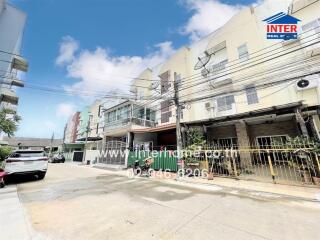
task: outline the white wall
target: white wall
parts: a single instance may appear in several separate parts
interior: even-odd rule
[[[26,20],[26,14],[11,5],[7,4],[0,14],[0,49],[5,52],[20,54],[21,42],[24,28]],[[10,71],[10,64],[2,61],[0,63],[0,71]],[[4,53],[0,53],[0,59],[5,60],[10,62],[13,56]],[[0,6],[1,8],[1,3]]]

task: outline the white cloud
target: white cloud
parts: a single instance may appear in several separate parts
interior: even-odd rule
[[[164,61],[175,52],[171,42],[164,42],[154,45],[150,53],[145,56],[112,56],[109,51],[98,46],[95,51],[83,50],[77,55],[74,50],[72,55],[67,58],[72,60],[66,65],[68,77],[78,79],[79,81],[71,85],[64,86],[66,90],[78,95],[85,97],[102,96],[107,93],[116,91],[119,92],[128,92],[130,83],[134,77],[137,77],[142,71],[148,67],[152,67]]]
[[[74,104],[72,103],[61,103],[57,106],[56,111],[57,118],[58,117],[63,118],[67,118],[71,116],[75,111],[76,108]]]
[[[57,65],[61,65],[69,63],[74,59],[74,55],[77,50],[78,50],[79,46],[78,42],[73,39],[73,38],[69,36],[64,36],[66,37],[63,37],[61,42],[60,45],[59,54],[57,58],[56,59],[56,63]]]
[[[182,4],[186,7],[186,9],[192,12],[192,15],[186,23],[182,28],[181,33],[190,37],[191,42],[195,42],[214,31],[225,24],[230,18],[241,10],[245,7],[248,7],[248,5],[235,4],[233,5],[222,2],[218,0],[181,0]],[[285,11],[288,7],[292,0],[257,0],[251,3],[252,6],[263,5],[266,12],[275,14],[279,11]]]
[[[185,7],[189,10],[193,12],[193,14],[186,24],[182,29],[182,33],[185,35],[189,35],[191,41],[193,42],[198,40],[205,36],[214,31],[225,24],[233,15],[244,7],[241,5],[231,5],[220,2],[216,0],[183,0]]]

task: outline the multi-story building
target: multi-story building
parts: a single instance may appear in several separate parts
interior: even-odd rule
[[[69,119],[66,125],[65,131],[64,134],[64,142],[67,143],[75,143],[75,142],[77,139],[77,129],[80,122],[80,112],[75,112]]]
[[[125,129],[133,135],[130,140],[133,145],[160,147],[175,148],[176,142],[175,124],[176,116],[173,100],[174,94],[174,78],[179,79],[179,99],[183,109],[181,115],[182,135],[190,128],[197,128],[202,130],[206,137],[207,143],[241,147],[270,145],[274,142],[301,135],[319,138],[320,123],[319,118],[320,97],[319,84],[320,37],[319,33],[320,25],[320,1],[313,0],[309,1],[297,0],[288,4],[284,1],[276,5],[271,5],[269,1],[257,6],[245,8],[235,15],[223,26],[208,36],[188,47],[184,47],[177,51],[170,59],[155,67],[142,72],[132,86],[139,95],[139,107],[146,106],[155,112],[155,126],[148,126],[144,128]],[[298,22],[298,38],[291,40],[272,40],[266,38],[266,20],[280,12],[285,12]],[[301,80],[306,80],[308,84],[301,86]],[[153,100],[141,100],[150,96]]]
[[[79,123],[77,127],[77,141],[84,141],[86,137],[88,127],[88,123],[90,119],[90,115],[89,106],[85,106],[80,113],[80,118]]]
[[[26,14],[20,10],[9,4],[4,0],[0,0],[0,32],[3,34],[0,34],[0,108],[7,108],[15,110],[19,99],[13,89],[13,86],[23,87],[24,85],[22,81],[18,79],[18,71],[22,71],[26,72],[28,69],[28,64],[20,55],[21,46],[23,34],[24,29],[26,20]]]
[[[291,2],[287,0],[275,5],[268,1],[258,6],[243,8],[223,26],[199,41],[180,49],[166,61],[154,67],[145,69],[133,82],[130,91],[135,94],[135,98],[130,100],[112,99],[97,101],[90,107],[86,107],[80,114],[77,140],[85,141],[89,121],[88,149],[100,149],[99,145],[90,141],[100,141],[102,149],[112,150],[137,149],[176,149],[176,109],[174,101],[175,93],[179,92],[179,100],[182,110],[180,118],[184,147],[187,143],[187,134],[189,129],[196,128],[203,132],[208,144],[239,148],[262,147],[290,137],[301,136],[319,138],[320,123],[319,118],[320,96],[319,88],[320,34],[320,0],[296,0]],[[292,22],[298,22],[298,38],[290,40],[275,40],[267,39],[266,20],[280,19],[289,13]],[[126,165],[126,156],[110,156],[101,160],[104,163]],[[243,165],[251,164],[250,154],[241,155]]]

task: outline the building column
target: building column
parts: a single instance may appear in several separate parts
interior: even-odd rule
[[[102,141],[102,149],[100,150],[105,151],[106,143],[106,135],[103,134]]]
[[[300,109],[296,109],[295,114],[296,120],[300,128],[301,132],[301,133],[304,137],[309,138],[309,136],[307,128],[304,120],[302,116],[301,111]]]
[[[310,124],[313,132],[313,138],[317,139],[315,140],[320,140],[320,123],[319,116],[317,115],[313,115],[310,120]]]
[[[239,121],[239,122],[235,124],[237,137],[238,141],[239,154],[240,156],[241,166],[245,168],[248,167],[252,166],[252,157],[249,149],[251,148],[250,143],[250,141],[247,129],[247,124],[243,121]]]
[[[131,148],[132,150],[133,144],[134,134],[131,132],[127,132],[126,143],[126,149],[125,164],[125,168],[129,167],[128,166],[128,159]]]

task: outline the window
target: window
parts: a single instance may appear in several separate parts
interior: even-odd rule
[[[121,118],[121,114],[122,108],[120,108],[116,110],[116,120],[120,120]]]
[[[220,111],[231,110],[232,108],[232,104],[235,103],[234,96],[232,95],[227,96],[221,97],[217,99],[217,103],[218,111]]]
[[[244,61],[249,59],[249,55],[247,45],[246,43],[238,47],[238,53],[239,59],[240,61]]]
[[[251,87],[247,87],[246,90],[247,101],[249,105],[252,104],[258,103],[259,102],[256,89],[254,86],[249,86]]]

